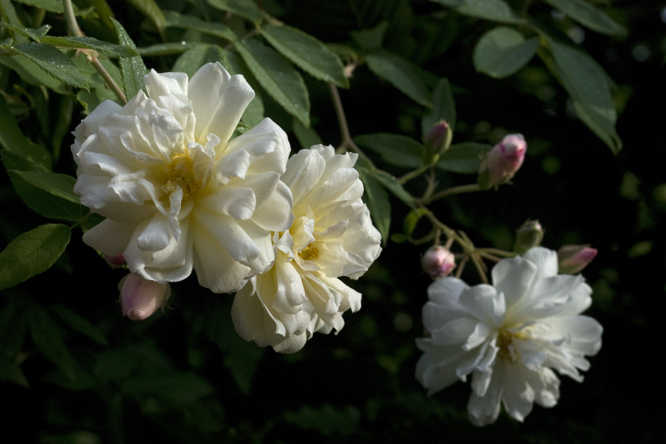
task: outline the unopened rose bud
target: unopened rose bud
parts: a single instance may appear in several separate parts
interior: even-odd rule
[[[516,232],[516,238],[514,246],[514,251],[521,255],[528,251],[529,249],[540,245],[545,231],[538,221],[539,220],[527,220]]]
[[[109,266],[112,268],[118,268],[122,267],[126,265],[126,261],[123,254],[119,252],[119,254],[112,256],[108,255],[104,255],[104,258]]]
[[[425,165],[429,165],[437,162],[439,156],[445,152],[450,146],[452,139],[452,132],[448,123],[444,120],[440,120],[437,124],[434,125],[425,137],[424,142],[424,155],[423,160]]]
[[[598,252],[596,248],[592,248],[588,245],[565,245],[558,250],[559,274],[578,274],[595,258]]]
[[[120,297],[123,315],[132,320],[143,320],[149,317],[158,309],[163,309],[170,295],[170,287],[168,283],[161,284],[154,281],[146,280],[142,276],[135,274],[128,274],[119,282]]]
[[[481,163],[477,183],[482,189],[487,189],[508,182],[522,165],[526,151],[527,146],[523,136],[519,134],[506,135],[503,140],[492,148]]]
[[[421,260],[422,266],[424,270],[432,279],[440,279],[450,274],[455,267],[455,259],[453,254],[446,248],[442,246],[432,246],[426,251]]]

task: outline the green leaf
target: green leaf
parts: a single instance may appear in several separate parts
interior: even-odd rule
[[[128,0],[128,2],[134,6],[153,22],[157,29],[163,41],[166,40],[166,20],[162,11],[154,0]]]
[[[620,25],[599,9],[585,0],[544,0],[551,5],[560,10],[573,19],[592,30],[609,35],[623,35],[627,32],[625,28]]]
[[[354,141],[359,145],[370,149],[380,155],[384,161],[390,164],[406,168],[418,168],[422,166],[422,153],[423,149],[422,145],[413,139],[401,135],[382,133],[361,135],[354,138]]]
[[[355,407],[349,406],[344,409],[337,409],[327,404],[319,408],[314,408],[307,406],[302,406],[297,412],[288,411],[284,413],[285,421],[306,430],[312,430],[324,436],[327,436],[335,433],[344,436],[349,436],[356,432],[360,423],[361,415],[360,411]]]
[[[44,9],[51,12],[60,13],[64,13],[63,2],[60,0],[14,0],[15,2],[35,7]]]
[[[399,56],[383,51],[379,51],[364,56],[370,70],[379,77],[387,81],[418,103],[428,108],[433,108],[431,94],[415,70],[409,62]]]
[[[422,122],[422,134],[424,139],[430,130],[441,120],[445,120],[449,125],[452,131],[454,130],[456,121],[456,112],[454,99],[451,90],[449,82],[446,78],[442,78],[438,83],[433,94],[433,108],[430,113],[423,117]]]
[[[140,48],[136,48],[136,52],[141,56],[152,56],[167,55],[180,54],[186,51],[202,45],[200,42],[179,42],[175,43],[162,43]]]
[[[29,387],[29,384],[20,367],[16,362],[4,356],[0,355],[0,381],[12,382],[25,387]]]
[[[9,175],[15,190],[27,206],[38,214],[51,219],[57,219],[71,221],[78,221],[82,216],[84,212],[84,207],[79,203],[72,202],[68,199],[64,199],[29,183],[21,177],[20,172],[16,171],[9,171]]]
[[[71,379],[75,379],[77,372],[77,365],[66,346],[63,339],[61,330],[44,308],[35,304],[30,310],[29,323],[30,331],[34,342],[43,354],[61,369]]]
[[[79,198],[73,191],[73,187],[77,180],[73,177],[68,175],[55,173],[41,170],[33,171],[10,171],[18,175],[27,182],[35,187],[43,190],[53,195],[77,204],[81,203]]]
[[[0,254],[0,290],[18,285],[28,279],[49,269],[61,255],[70,241],[70,231],[67,226],[60,224],[46,224],[24,233],[12,241]]]
[[[35,41],[39,42],[48,32],[52,27],[49,25],[43,25],[38,29],[34,29],[17,26],[5,23],[2,23],[2,27],[3,26],[29,38]]]
[[[371,174],[372,166],[369,161],[360,157],[355,166],[359,174],[359,178],[364,182],[364,202],[366,203],[375,226],[382,236],[382,242],[384,247],[389,237],[391,217],[391,206],[386,191],[379,181]]]
[[[255,126],[264,119],[264,105],[261,91],[253,74],[237,53],[222,48],[223,60],[219,61],[227,70],[230,74],[235,75],[239,74],[244,76],[253,88],[255,92],[255,97],[248,105],[241,118],[241,122],[251,127]]]
[[[465,1],[463,0],[430,0],[436,3],[438,3],[444,6],[451,7],[455,7],[460,5]]]
[[[336,55],[329,50],[323,43],[311,36],[297,29],[286,26],[267,25],[261,28],[261,33],[272,46],[298,66],[317,79],[345,88],[349,88],[349,83],[344,71],[342,64]]]
[[[461,14],[493,21],[504,23],[525,23],[525,21],[517,16],[506,2],[502,0],[464,0],[459,6],[455,7],[456,11]]]
[[[46,44],[31,42],[12,47],[8,45],[2,45],[6,50],[23,55],[35,63],[50,75],[66,84],[79,88],[87,89],[88,85],[76,68],[73,62],[64,54],[59,50],[53,46]]]
[[[539,45],[539,38],[535,37],[525,40],[522,34],[514,29],[502,26],[493,29],[485,33],[476,44],[473,54],[473,61],[476,70],[495,78],[502,78],[515,73],[532,59]]]
[[[309,125],[310,104],[307,90],[303,79],[293,66],[272,49],[256,40],[252,39],[235,44],[242,58],[263,88],[290,114],[299,119],[307,128]]]
[[[54,305],[52,309],[62,320],[75,330],[102,345],[107,345],[108,341],[98,328],[86,319],[73,311],[62,305]]]
[[[550,41],[549,45],[551,48],[558,77],[571,98],[574,109],[581,120],[617,154],[622,149],[622,142],[615,129],[616,115],[615,104],[611,95],[606,73],[596,62],[581,52],[560,43]]]
[[[148,71],[141,57],[137,56],[127,58],[121,57],[119,62],[125,90],[125,94],[128,101],[132,99],[140,90],[145,89],[143,79]],[[118,37],[120,45],[136,51],[136,46],[129,36],[124,28],[119,22],[112,18]]]
[[[207,34],[214,35],[230,41],[235,41],[238,37],[229,27],[221,23],[217,23],[207,22],[196,17],[187,15],[182,15],[174,11],[165,11],[164,15],[167,27],[176,27],[185,29],[194,30]]]
[[[403,224],[403,228],[405,236],[411,236],[413,233],[419,221],[424,215],[428,214],[429,210],[422,208],[411,210],[405,218]]]
[[[292,128],[295,135],[300,145],[304,149],[308,149],[316,145],[322,144],[322,141],[319,135],[317,134],[312,125],[307,128],[297,119],[293,118],[292,124]]]
[[[492,149],[492,145],[483,144],[472,142],[463,142],[465,143],[454,144],[450,146],[448,150],[443,153],[435,165],[438,169],[459,173],[476,174],[479,170],[480,162],[485,153]]]
[[[60,47],[92,49],[110,57],[132,57],[137,56],[136,50],[126,46],[122,46],[103,41],[90,37],[59,37],[47,36],[41,39],[42,43],[48,44]]]
[[[257,24],[262,20],[262,14],[256,5],[252,0],[207,0],[209,4],[215,8],[233,13],[245,18]]]
[[[68,88],[66,85],[45,72],[34,62],[22,55],[16,55],[11,57],[0,56],[0,65],[3,65],[14,71],[20,76],[22,80],[29,84],[37,86],[44,86],[61,94],[68,93]]]
[[[389,25],[389,21],[383,21],[378,25],[371,29],[356,31],[351,31],[350,35],[355,42],[365,51],[372,51],[381,48],[385,33]]]
[[[389,175],[389,174],[373,171],[371,174],[383,185],[390,191],[399,199],[409,207],[414,210],[416,210],[416,207],[413,201],[413,198],[396,179],[395,177]]]
[[[3,149],[0,153],[2,156],[2,160],[6,169],[17,169],[25,170],[36,169],[51,170],[51,158],[49,152],[41,146],[35,144],[25,137],[19,127],[14,117],[9,110],[6,104],[4,97],[0,96],[0,121],[3,123],[0,126],[0,145]]]
[[[88,115],[101,103],[106,100],[118,101],[116,95],[111,91],[103,87],[94,87],[89,90],[91,91],[80,90],[77,94],[77,100],[83,105],[85,114]]]
[[[224,50],[220,47],[216,45],[199,44],[184,52],[176,61],[172,69],[175,72],[182,72],[187,73],[190,78],[194,75],[199,68],[209,62],[222,62],[224,59]]]

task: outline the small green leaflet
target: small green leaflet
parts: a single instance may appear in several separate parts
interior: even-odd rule
[[[311,36],[297,29],[286,26],[267,25],[261,28],[261,33],[272,46],[295,64],[314,77],[320,80],[331,83],[344,88],[349,88],[349,83],[344,73],[342,64],[336,55],[329,50],[323,43]]]
[[[77,180],[73,177],[68,175],[55,173],[41,170],[35,170],[33,171],[11,171],[18,175],[28,183],[53,195],[78,204],[80,203],[79,197],[73,192],[73,187]]]
[[[119,62],[125,90],[126,100],[131,100],[140,90],[144,89],[143,77],[149,72],[140,56],[133,57],[121,57]],[[124,28],[119,22],[112,18],[113,23],[116,29],[120,45],[130,48],[132,50],[136,50],[136,46],[129,36]]]
[[[26,28],[12,25],[7,23],[2,23],[2,27],[3,26],[31,39],[38,42],[46,35],[51,28],[50,24],[44,25],[37,29]]]
[[[406,60],[396,55],[383,51],[378,51],[366,55],[365,58],[369,68],[374,74],[390,83],[418,103],[428,108],[432,108],[433,106],[430,92],[411,64]]]
[[[60,37],[46,36],[41,39],[41,43],[44,43],[59,47],[74,48],[93,49],[109,57],[133,57],[138,55],[135,49],[127,46],[122,46],[106,42],[90,37]]]
[[[67,226],[60,224],[46,224],[24,233],[12,241],[0,254],[0,290],[18,285],[28,279],[49,269],[61,255],[70,241],[71,232]]]
[[[51,45],[33,42],[18,45],[14,47],[6,44],[1,46],[6,50],[16,54],[21,54],[37,64],[42,69],[55,78],[69,85],[79,88],[88,89],[87,83],[78,71],[72,61],[58,49]]]
[[[477,43],[474,49],[473,56],[474,65],[477,71],[482,72],[494,78],[503,78],[515,73],[532,59],[539,45],[539,37],[533,37],[526,41],[521,33],[512,28],[502,26],[493,29],[484,34]]]
[[[551,5],[560,10],[578,22],[590,29],[608,35],[623,35],[627,33],[626,29],[617,23],[602,11],[587,1],[585,0],[544,0]]]
[[[166,40],[166,20],[162,11],[154,0],[128,0],[128,3],[133,5],[154,23],[163,41]]]
[[[271,48],[254,39],[237,42],[236,47],[242,58],[263,88],[289,113],[300,120],[307,128],[310,124],[309,116],[310,106],[308,92],[302,78],[292,65]]]
[[[136,48],[136,52],[141,56],[152,56],[165,55],[180,54],[186,51],[201,45],[206,45],[199,42],[186,42],[171,43],[162,43],[140,48]]]

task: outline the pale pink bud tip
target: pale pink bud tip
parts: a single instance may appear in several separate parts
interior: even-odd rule
[[[432,279],[440,279],[450,274],[455,267],[455,257],[448,249],[442,246],[433,246],[428,249],[421,260],[422,266],[424,270]]]
[[[589,247],[589,245],[568,245],[561,247],[558,251],[559,273],[564,274],[578,274],[595,258],[598,252],[597,249]]]
[[[132,320],[143,320],[149,317],[158,309],[163,308],[170,295],[170,287],[168,283],[161,284],[154,281],[146,280],[142,276],[135,274],[129,274],[122,279],[119,284],[121,302],[123,315]]]
[[[488,174],[484,181],[487,181],[487,186],[493,186],[508,182],[520,168],[524,160],[527,147],[524,137],[520,134],[512,134],[507,136],[490,151],[481,166],[481,174]]]
[[[123,254],[119,252],[119,254],[111,256],[112,255],[104,255],[104,258],[109,266],[112,268],[117,268],[122,267],[126,265],[126,262]]]

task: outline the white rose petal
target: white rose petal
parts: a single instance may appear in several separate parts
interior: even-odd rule
[[[431,395],[472,374],[472,394],[467,405],[471,423],[481,426],[494,422],[498,417],[501,404],[512,418],[522,422],[530,412],[534,402],[544,407],[554,407],[559,397],[559,380],[553,370],[579,381],[583,378],[578,371],[590,368],[585,356],[597,354],[601,346],[602,327],[596,320],[579,314],[591,304],[591,290],[581,276],[557,275],[557,252],[538,247],[530,250],[522,257],[500,260],[492,270],[493,285],[468,286],[460,279],[448,277],[433,282],[428,289],[429,302],[423,306],[423,320],[430,337],[417,340],[417,345],[424,353],[417,363],[416,377]]]
[[[290,191],[279,179],[285,170],[290,147],[285,132],[269,119],[234,140],[230,140],[244,110],[255,94],[242,76],[230,76],[219,63],[209,63],[198,70],[190,80],[184,72],[159,74],[152,70],[144,79],[148,95],[141,91],[123,107],[108,101],[101,104],[76,128],[72,152],[78,166],[75,192],[81,196],[81,202],[107,219],[84,235],[84,242],[108,255],[123,254],[132,273],[160,283],[186,279],[195,268],[200,284],[216,292],[229,292],[241,286],[249,277],[269,269],[275,257],[270,239],[271,231],[287,230],[292,223]]]
[[[345,324],[341,314],[347,310],[358,311],[361,305],[361,295],[338,279],[343,276],[356,279],[362,275],[380,254],[380,233],[372,225],[367,208],[361,199],[363,187],[353,167],[357,154],[336,155],[332,147],[319,145],[292,156],[281,179],[292,191],[294,222],[288,230],[275,230],[272,238],[276,259],[272,270],[254,277],[236,294],[232,311],[232,319],[240,336],[261,346],[271,345],[277,352],[290,353],[299,351],[316,330],[323,333],[342,329]]]

